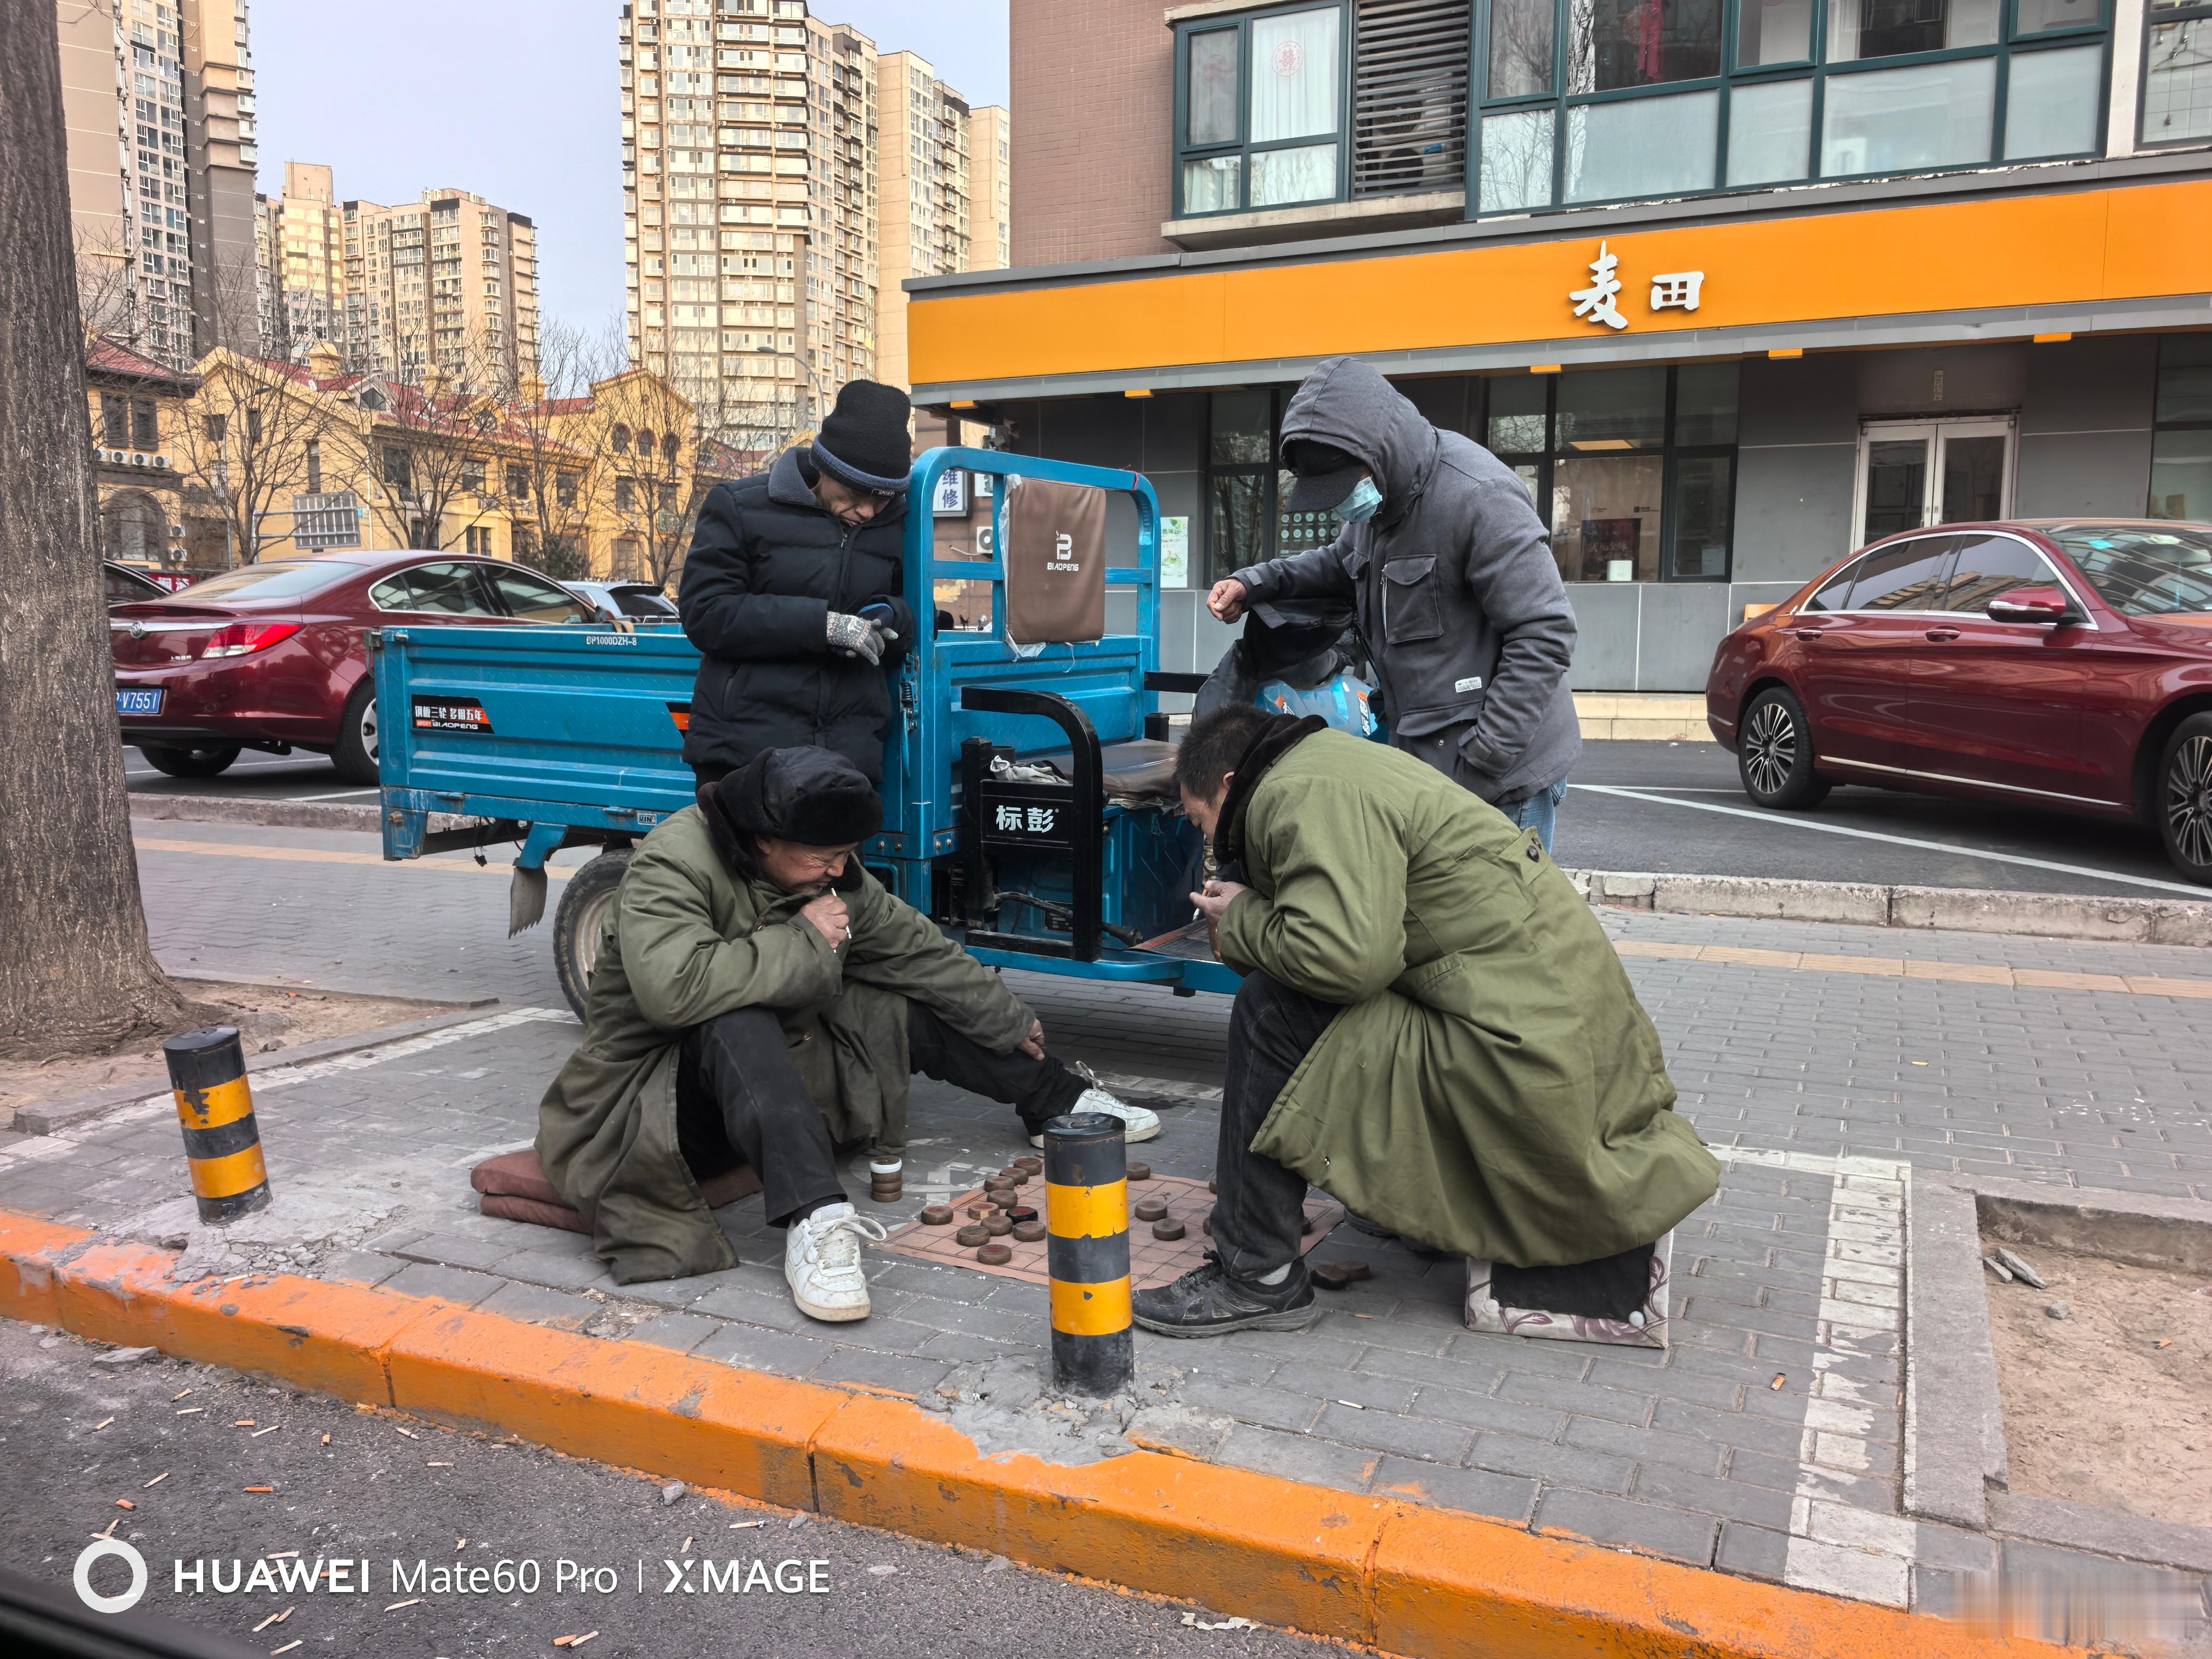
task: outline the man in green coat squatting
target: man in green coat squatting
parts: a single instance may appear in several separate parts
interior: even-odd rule
[[[1647,1295],[1653,1244],[1717,1190],[1718,1166],[1674,1103],[1659,1042],[1597,920],[1543,850],[1538,837],[1414,757],[1303,720],[1240,704],[1195,720],[1179,750],[1176,777],[1188,817],[1210,836],[1223,877],[1193,899],[1216,924],[1220,957],[1245,976],[1231,1012],[1216,1172],[1215,1249],[1200,1268],[1133,1298],[1136,1324],[1173,1337],[1306,1326],[1319,1312],[1299,1246],[1308,1183],[1419,1245],[1498,1263],[1492,1291],[1510,1305],[1626,1321]]]
[[[770,749],[711,787],[646,838],[626,872],[591,977],[585,1036],[541,1102],[537,1146],[547,1178],[589,1222],[595,1249],[621,1284],[692,1275],[738,1266],[737,1256],[702,1196],[698,1184],[745,1162],[759,1177],[769,1223],[787,1229],[784,1273],[799,1309],[817,1321],[857,1321],[871,1311],[860,1242],[885,1231],[845,1200],[836,1152],[872,1139],[878,1148],[904,1148],[907,1084],[915,1070],[1015,1107],[1036,1145],[1047,1119],[1071,1110],[1111,1113],[1140,1141],[1159,1133],[1156,1115],[1119,1101],[1045,1053],[1042,1023],[1000,980],[853,861],[858,845],[881,828],[883,802],[853,762],[828,749]]]

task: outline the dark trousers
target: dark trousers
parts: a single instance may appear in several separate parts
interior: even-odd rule
[[[1251,1149],[1251,1142],[1287,1082],[1340,1011],[1339,1006],[1309,997],[1256,970],[1245,977],[1234,1001],[1229,1034],[1215,1178],[1218,1202],[1212,1217],[1214,1243],[1224,1267],[1240,1278],[1256,1278],[1291,1261],[1300,1253],[1306,1178]]]
[[[744,1161],[761,1179],[766,1217],[775,1226],[845,1197],[827,1124],[793,1065],[780,1022],[770,1008],[747,1008],[722,1015],[684,1032],[677,1083],[679,1151],[696,1176],[709,1177]],[[1018,1051],[994,1055],[916,1003],[907,1004],[910,1058],[915,1071],[1013,1106],[1030,1133],[1071,1107],[1086,1084],[1055,1058],[1036,1060]]]

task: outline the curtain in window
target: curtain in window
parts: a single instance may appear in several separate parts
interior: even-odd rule
[[[1251,78],[1249,142],[1255,144],[1336,132],[1338,124],[1340,10],[1333,7],[1258,19],[1251,23]]]

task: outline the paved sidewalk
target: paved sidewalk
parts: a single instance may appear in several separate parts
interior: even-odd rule
[[[1340,1228],[1316,1258],[1363,1256],[1374,1278],[1339,1294],[1312,1332],[1178,1343],[1139,1335],[1140,1398],[1172,1408],[1180,1447],[1226,1463],[1358,1491],[1389,1492],[1742,1574],[1897,1605],[1946,1606],[1956,1572],[2106,1574],[2113,1564],[1910,1520],[1900,1514],[1902,1226],[1905,1175],[1915,1167],[2192,1197],[2212,1197],[2212,1130],[2198,1102],[2211,1061],[2191,998],[1834,969],[1820,958],[1899,959],[2128,979],[2212,980],[2212,951],[1601,912],[1664,1039],[1685,1112],[1726,1161],[1721,1194],[1679,1231],[1671,1352],[1656,1353],[1476,1334],[1459,1320],[1460,1266]],[[172,969],[280,975],[377,990],[500,994],[511,1007],[398,1050],[256,1079],[272,1178],[301,1222],[252,1258],[778,1373],[893,1390],[930,1401],[1046,1354],[1046,1297],[1041,1287],[886,1255],[872,1261],[876,1316],[854,1327],[815,1326],[792,1309],[757,1198],[720,1213],[744,1266],[664,1285],[614,1286],[578,1238],[479,1217],[465,1183],[471,1163],[530,1139],[538,1096],[577,1034],[554,988],[544,931],[506,940],[504,879],[458,859],[436,870],[343,860],[367,838],[161,824],[158,841],[235,848],[142,854],[155,945]],[[1208,1175],[1226,1002],[1018,975],[1060,1048],[1121,1078],[1149,1078],[1167,1128],[1146,1155],[1164,1174]],[[0,1134],[0,1206],[149,1236],[182,1235],[183,1160],[165,1098],[44,1142]],[[998,1106],[917,1080],[914,1176],[892,1221],[1002,1165],[1019,1147],[1017,1123]],[[1638,954],[1662,945],[1785,954],[1799,963]]]

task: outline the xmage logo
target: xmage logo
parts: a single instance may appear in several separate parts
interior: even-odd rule
[[[130,1543],[116,1539],[97,1539],[87,1546],[76,1560],[72,1576],[73,1586],[82,1602],[94,1611],[111,1614],[123,1613],[137,1605],[146,1591],[149,1576],[145,1559]],[[91,1569],[95,1563],[111,1556],[126,1562],[131,1577],[125,1591],[112,1595],[99,1594],[91,1586]]]

